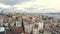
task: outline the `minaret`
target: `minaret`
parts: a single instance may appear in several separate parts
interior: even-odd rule
[[[23,22],[23,18],[21,24],[22,22],[22,26],[23,30],[25,33],[24,23]]]

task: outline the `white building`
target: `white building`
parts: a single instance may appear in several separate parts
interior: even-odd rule
[[[39,34],[39,32],[38,25],[36,24],[34,24],[33,29],[33,34]]]
[[[16,21],[16,26],[18,27],[22,26],[22,25],[21,21]]]
[[[0,19],[0,26],[3,26],[3,19]]]
[[[44,31],[44,34],[53,34],[50,32]]]
[[[31,33],[33,26],[33,24],[29,24],[26,22],[24,22],[24,24],[25,32],[30,33]]]
[[[38,29],[41,30],[43,30],[44,25],[45,24],[40,22],[36,24],[40,25],[39,26]]]

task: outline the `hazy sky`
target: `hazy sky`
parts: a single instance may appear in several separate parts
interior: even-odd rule
[[[60,11],[60,0],[0,0],[0,10],[2,10],[8,12],[25,12],[38,13],[59,13]]]

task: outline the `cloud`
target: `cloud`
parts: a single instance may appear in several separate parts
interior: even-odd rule
[[[0,3],[0,8],[11,8],[11,6],[9,5],[7,5]]]
[[[28,12],[30,12],[35,13],[33,12],[38,13],[42,13],[40,12],[47,13],[51,13],[55,12],[53,13],[58,12],[59,14],[60,10],[60,0],[0,0],[0,8],[8,9],[11,11],[16,11],[21,12],[22,11],[25,12],[23,11]],[[11,9],[12,10],[10,10],[10,9]],[[20,10],[20,11],[19,11],[19,10]]]
[[[5,13],[8,12],[17,13],[21,13],[25,11],[21,10],[17,10],[13,8],[8,9],[6,8],[0,8],[0,11],[4,11]]]
[[[56,10],[58,10],[59,9],[60,11],[60,1],[59,3],[60,0],[35,0],[37,1],[32,2],[34,1],[30,2],[26,2],[22,4],[18,4],[13,6],[20,10],[21,9],[27,8],[31,7],[35,5],[35,7],[37,7],[41,9],[47,8],[45,9],[49,8],[53,9],[52,8]]]
[[[7,4],[5,5],[10,5],[21,4],[25,2],[34,1],[32,0],[0,0],[0,3]]]
[[[60,10],[56,10],[55,8],[46,8],[46,6],[31,6],[33,7],[25,8],[27,12],[34,13],[60,13]]]

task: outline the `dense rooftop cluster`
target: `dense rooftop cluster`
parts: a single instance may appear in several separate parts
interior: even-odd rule
[[[59,30],[60,26],[60,20],[53,17],[45,16],[39,13],[40,14],[36,13],[0,13],[0,25],[1,27],[5,27],[6,32],[10,31],[11,30],[13,32],[8,32],[11,34],[11,33],[18,34],[24,32],[29,32],[25,34],[27,34],[31,33],[32,34],[32,30],[33,32],[33,34],[36,34],[36,33],[39,34],[37,32],[43,33],[50,32],[51,33],[52,32],[56,33],[60,33],[60,28]],[[36,29],[37,29],[37,31],[33,30]],[[8,30],[9,28],[10,30]],[[7,34],[8,34],[9,33],[7,33]],[[34,32],[35,32],[35,33],[34,33]]]

